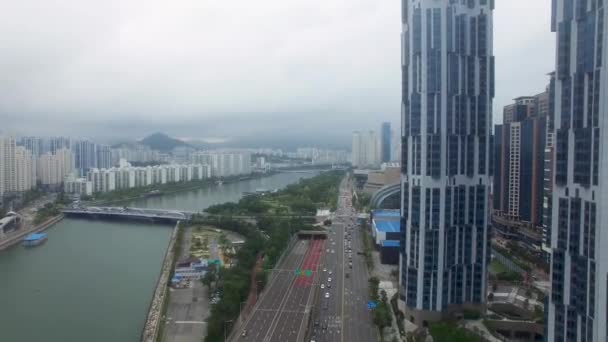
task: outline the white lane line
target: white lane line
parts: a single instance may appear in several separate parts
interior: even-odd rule
[[[207,322],[203,321],[176,321],[173,323],[178,324],[207,324]]]

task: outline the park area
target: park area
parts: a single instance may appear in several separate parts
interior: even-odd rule
[[[189,256],[200,259],[205,259],[211,261],[219,260],[220,265],[224,266],[231,266],[234,257],[236,253],[235,247],[233,245],[233,241],[242,241],[242,237],[233,232],[226,232],[209,225],[198,225],[191,228],[191,232],[189,250]]]

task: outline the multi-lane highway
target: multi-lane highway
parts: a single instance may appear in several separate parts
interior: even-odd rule
[[[325,240],[312,240],[310,244],[307,254],[301,266],[300,270],[296,270],[299,274],[294,281],[283,306],[280,310],[276,321],[274,327],[272,327],[271,342],[300,341],[304,338],[307,328],[308,314],[312,301],[313,291],[318,278],[315,276],[318,272],[319,260],[322,255],[322,250]]]
[[[314,311],[314,318],[315,322],[311,335],[314,341],[341,342],[368,342],[377,340],[377,334],[372,322],[371,312],[367,308],[367,301],[369,297],[368,272],[364,257],[357,252],[363,252],[362,233],[356,225],[356,212],[352,206],[352,183],[345,179],[341,184],[338,208],[329,234],[325,257],[322,264],[322,268],[327,271],[321,272],[322,280],[325,288],[320,291],[329,292],[329,298],[320,295]],[[329,284],[331,288],[327,288]]]
[[[369,275],[363,254],[357,253],[363,251],[362,234],[356,224],[356,213],[351,204],[352,184],[347,178],[341,183],[338,208],[326,239],[299,240],[284,260],[273,272],[274,276],[248,320],[241,325],[233,336],[233,341],[270,342],[301,342],[309,339],[316,342],[369,342],[377,340],[377,330],[373,325],[371,313],[367,308]]]
[[[308,314],[312,305],[315,286],[318,282],[318,270],[325,242],[322,238],[313,240],[299,240],[284,260],[274,272],[274,276],[264,294],[247,321],[234,336],[234,341],[276,342],[293,341],[303,341],[307,328]]]
[[[334,221],[330,229],[326,245],[325,256],[322,263],[322,268],[319,274],[320,278],[318,287],[321,295],[317,296],[317,300],[314,307],[312,340],[317,341],[341,341],[343,332],[342,325],[344,290],[344,229],[343,224]]]
[[[279,310],[295,277],[294,270],[300,266],[305,256],[308,246],[308,242],[303,240],[297,242],[280,266],[281,268],[274,271],[273,277],[266,290],[247,321],[240,331],[235,334],[235,341],[265,341],[268,335]]]
[[[343,319],[344,329],[344,341],[364,342],[377,340],[377,328],[373,325],[372,312],[367,308],[367,304],[369,297],[369,274],[364,254],[357,254],[364,251],[363,242],[363,233],[356,223],[356,211],[353,209],[351,201],[351,184],[346,184],[347,191],[343,194],[344,207],[341,208],[341,213],[347,228],[347,245],[345,257],[345,262],[349,263],[347,270],[349,276],[345,280],[345,288],[344,315]]]

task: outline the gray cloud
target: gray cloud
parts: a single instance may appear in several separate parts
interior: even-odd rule
[[[0,113],[5,131],[21,134],[62,134],[108,137],[139,137],[159,129],[175,136],[202,137],[249,137],[257,135],[308,136],[312,142],[332,134],[342,137],[347,145],[349,131],[360,128],[378,128],[381,121],[390,120],[398,127],[400,106],[400,2],[395,0],[267,0],[262,2],[229,0],[186,0],[170,2],[155,0],[59,0],[55,1],[22,0],[6,2],[0,15]],[[542,91],[547,81],[544,74],[552,70],[554,37],[549,31],[549,0],[499,0],[495,14],[495,52],[497,59],[497,95],[495,103],[495,118],[512,97]]]

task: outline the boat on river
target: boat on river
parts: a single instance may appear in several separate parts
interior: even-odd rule
[[[48,238],[48,234],[46,233],[32,233],[25,237],[22,243],[23,247],[33,247],[38,246],[44,243]]]
[[[154,190],[146,193],[144,195],[145,198],[156,197],[161,196],[165,193],[159,190]]]

